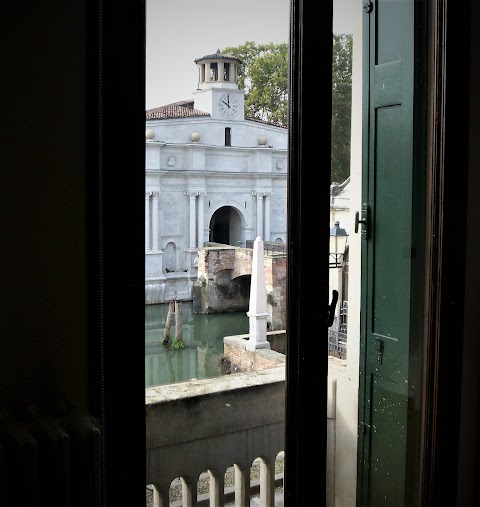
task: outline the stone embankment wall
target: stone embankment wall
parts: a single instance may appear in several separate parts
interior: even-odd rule
[[[261,370],[274,367],[285,363],[286,335],[285,331],[267,332],[267,339],[272,347],[269,349],[257,349],[253,351],[246,350],[246,346],[249,335],[243,335],[229,336],[224,338],[224,355],[231,364],[231,372],[235,373],[239,371],[244,372]]]
[[[193,308],[196,313],[219,313],[239,311],[248,311],[249,307],[253,249],[228,246],[218,246],[199,249],[198,254],[198,278],[193,285]],[[286,326],[286,255],[279,253],[264,256],[265,276],[265,281],[267,296],[267,309],[268,313],[267,326],[270,331],[283,330]]]

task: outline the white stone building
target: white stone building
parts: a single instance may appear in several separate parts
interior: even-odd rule
[[[208,242],[221,243],[236,246],[245,246],[247,240],[254,240],[258,235],[264,242],[285,242],[287,225],[286,214],[287,186],[287,128],[244,116],[244,90],[239,89],[237,83],[237,71],[240,59],[218,52],[194,60],[199,70],[199,83],[192,99],[174,103],[146,111],[145,257],[145,304],[166,302],[172,299],[192,300],[192,286],[197,277],[197,250]]]

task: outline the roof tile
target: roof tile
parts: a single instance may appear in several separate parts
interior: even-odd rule
[[[169,104],[159,107],[147,110],[146,115],[146,120],[157,119],[171,119],[187,117],[211,116],[207,113],[193,108],[193,100],[189,101],[182,101]]]

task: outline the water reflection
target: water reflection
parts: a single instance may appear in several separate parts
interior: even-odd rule
[[[195,378],[200,379],[220,376],[225,373],[220,362],[223,355],[223,337],[233,335],[248,333],[249,321],[245,312],[214,314],[194,314],[192,302],[182,302],[182,339],[185,345],[183,349],[175,349],[172,344],[175,337],[175,320],[173,320],[168,345],[163,343],[165,325],[169,304],[145,305],[145,387],[175,383]]]

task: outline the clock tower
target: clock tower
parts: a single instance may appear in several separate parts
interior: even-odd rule
[[[237,82],[237,76],[238,66],[242,63],[240,59],[230,54],[221,54],[218,49],[215,54],[207,55],[197,59],[195,61],[199,69],[199,79],[197,91],[193,93],[195,105],[195,109],[201,110],[209,113],[213,119],[221,119],[235,121],[244,121],[244,90],[239,90]]]

